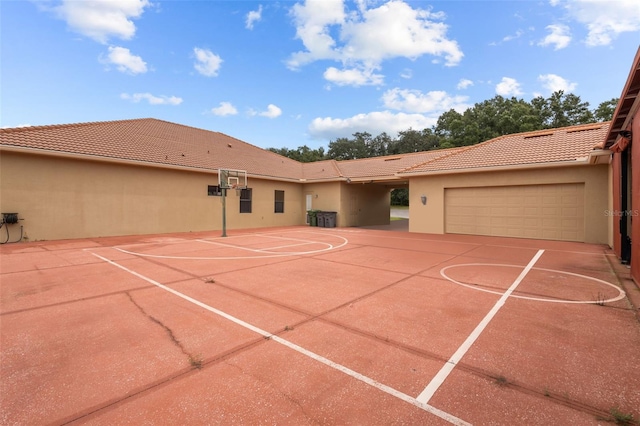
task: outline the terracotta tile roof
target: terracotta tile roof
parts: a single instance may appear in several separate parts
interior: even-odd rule
[[[333,160],[328,160],[324,161],[321,161],[309,163],[302,163],[303,171],[303,178],[308,181],[327,180],[335,180],[339,178],[344,178],[344,177],[338,165],[340,162]]]
[[[215,170],[222,168],[246,170],[250,176],[297,181],[364,180],[391,180],[405,178],[410,174],[445,173],[450,171],[573,161],[587,156],[595,143],[603,140],[609,127],[609,122],[503,136],[474,146],[344,161],[329,160],[312,163],[301,163],[257,147],[224,134],[154,119],[147,118],[130,120],[0,129],[0,147],[87,156],[106,161],[128,161],[163,166],[194,168],[200,170]]]
[[[413,167],[446,155],[450,155],[461,150],[461,148],[452,148],[450,149],[436,150],[413,153],[384,156],[362,159],[339,161],[337,165],[343,176],[347,176],[354,180],[363,179],[395,177],[396,173],[401,170]]]
[[[298,162],[257,147],[221,133],[204,130],[155,119],[146,118],[130,120],[16,128],[10,129],[0,129],[0,145],[79,155],[85,155],[107,160],[125,160],[163,165],[187,167],[210,170],[224,168],[245,170],[252,175],[297,180],[302,176],[302,165]]]
[[[548,165],[553,163],[570,162],[579,162],[587,165],[587,159],[595,144],[605,138],[610,124],[607,122],[516,134],[503,136],[453,152],[422,164],[399,171],[398,175],[446,173],[453,171],[480,171],[484,169],[517,166]]]

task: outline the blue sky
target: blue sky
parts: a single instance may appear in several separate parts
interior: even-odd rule
[[[640,0],[454,1],[364,0],[266,1],[226,1],[79,0],[1,1],[0,6],[0,127],[102,121],[151,117],[227,134],[263,148],[328,147],[329,141],[366,131],[375,136],[384,131],[394,136],[401,130],[431,127],[442,113],[452,108],[460,111],[499,94],[529,100],[538,95],[548,97],[555,89],[577,94],[594,109],[600,103],[620,95],[640,41]]]

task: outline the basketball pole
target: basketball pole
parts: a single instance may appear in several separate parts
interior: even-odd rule
[[[227,237],[226,232],[226,197],[227,189],[225,188],[221,188],[222,192],[222,233],[221,237]]]

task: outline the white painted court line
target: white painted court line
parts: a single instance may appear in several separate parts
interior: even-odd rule
[[[254,249],[231,244],[227,244],[213,240],[197,239],[188,241],[194,241],[226,247],[240,249],[258,254],[254,256],[190,256],[160,255],[137,252],[125,249],[121,247],[111,247],[114,249],[127,254],[143,257],[163,259],[190,260],[236,260],[259,259],[285,257],[314,254],[320,253],[343,247],[350,242],[345,237],[339,236],[332,236],[341,242],[336,245],[329,243],[318,241],[299,239],[286,237],[270,236],[268,238],[278,239],[282,239],[290,241],[297,241],[303,243],[327,246],[321,249],[297,252],[277,252],[269,254],[268,249]],[[254,235],[258,236],[269,235],[267,234],[247,234],[246,236]],[[234,237],[239,238],[240,236]]]
[[[228,244],[224,244],[217,241],[199,239],[194,241],[196,241],[208,244],[217,245],[221,245],[225,247],[234,248],[248,251],[256,253],[266,253],[273,254],[271,250],[275,250],[283,248],[293,247],[307,245],[320,245],[328,247],[332,247],[331,244],[322,242],[300,242],[295,244],[291,244],[279,246],[270,247],[258,249],[239,246]],[[276,252],[275,254],[285,254],[284,252],[278,253]]]
[[[550,303],[577,304],[601,304],[614,302],[622,299],[627,295],[622,289],[611,283],[597,278],[581,274],[573,273],[565,271],[533,267],[532,270],[539,271],[543,271],[566,275],[593,281],[612,288],[618,291],[618,296],[604,300],[570,300],[547,298],[527,296],[511,295],[512,298]],[[470,266],[474,267],[481,266],[521,268],[521,265],[505,264],[479,263],[469,263],[465,264],[456,264],[445,267],[440,270],[440,275],[446,279],[456,284],[475,290],[500,295],[504,294],[501,292],[487,289],[458,281],[448,276],[445,272],[449,269],[460,267]]]
[[[448,376],[484,330],[489,323],[505,303],[511,294],[518,286],[545,251],[539,250],[512,284],[483,319],[441,369],[422,392],[416,399],[426,405]]]
[[[192,303],[204,309],[220,316],[234,323],[250,330],[262,336],[270,339],[308,357],[373,387],[434,415],[455,425],[466,426],[471,426],[471,424],[448,413],[390,387],[339,364],[275,335],[197,300],[162,284],[98,254],[92,252],[90,253],[96,257],[124,271],[158,287],[174,295]]]

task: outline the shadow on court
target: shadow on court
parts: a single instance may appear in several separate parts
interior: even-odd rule
[[[227,239],[214,232],[13,244],[1,247],[0,351],[0,424],[400,424],[597,424],[627,416],[640,417],[640,324],[617,275],[611,251],[605,246],[563,242],[449,235],[428,235],[363,229],[292,227],[229,232]]]

